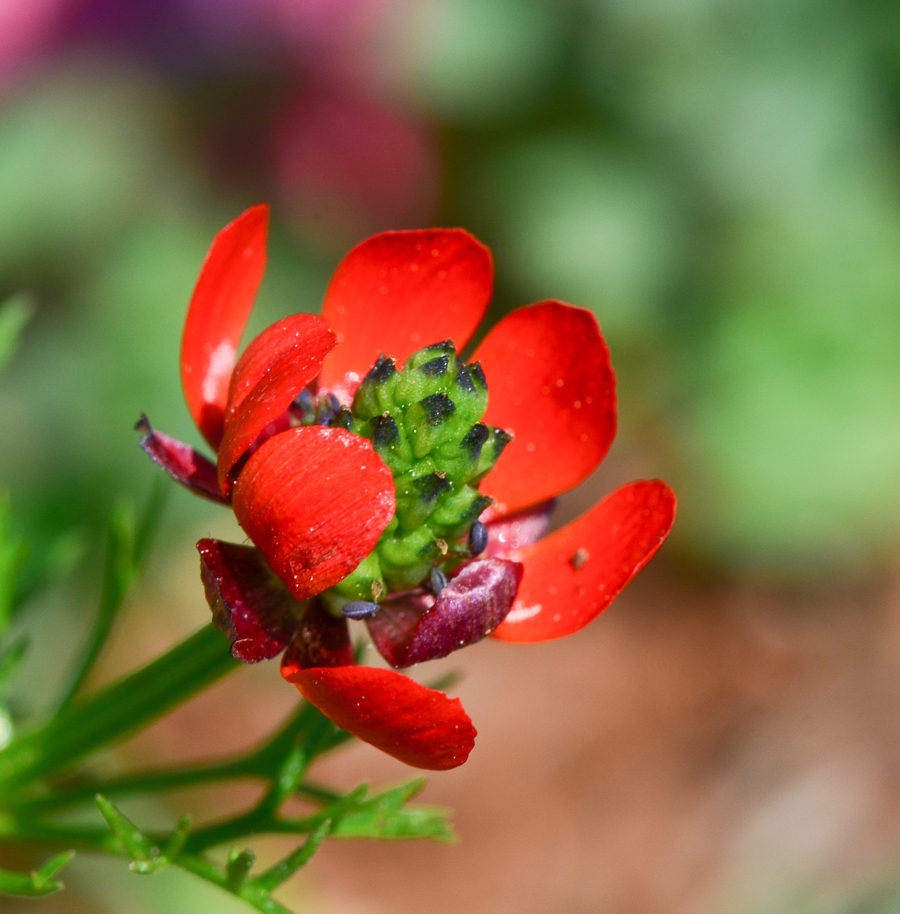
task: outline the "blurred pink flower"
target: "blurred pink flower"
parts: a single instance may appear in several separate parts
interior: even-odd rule
[[[0,86],[5,84],[27,65],[35,54],[39,53],[53,40],[56,27],[63,13],[70,4],[70,0],[0,0]]]

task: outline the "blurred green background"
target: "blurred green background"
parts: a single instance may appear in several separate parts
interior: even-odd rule
[[[12,493],[18,521],[39,552],[64,529],[85,529],[96,538],[116,497],[147,492],[154,476],[130,429],[141,411],[168,433],[198,444],[179,390],[177,360],[182,320],[199,265],[214,232],[250,204],[268,199],[274,207],[270,260],[253,328],[296,310],[316,311],[332,268],[348,247],[377,230],[430,225],[464,225],[493,248],[498,273],[493,318],[518,305],[552,297],[593,309],[610,344],[619,378],[621,431],[603,485],[651,474],[666,478],[680,495],[679,520],[667,551],[671,567],[720,581],[759,579],[830,586],[877,580],[900,554],[900,4],[885,0],[219,0],[0,0],[0,298],[26,291],[36,310],[19,350],[0,381],[0,480]],[[170,499],[170,543],[180,545],[217,510],[181,494]]]
[[[317,307],[330,270],[346,247],[378,229],[433,224],[466,225],[495,250],[498,311],[552,296],[594,309],[610,342],[620,377],[623,444],[647,450],[653,470],[676,484],[682,499],[675,544],[681,556],[722,569],[757,569],[798,576],[867,573],[893,556],[900,541],[900,375],[895,344],[900,328],[900,204],[897,163],[900,114],[900,11],[895,3],[744,0],[326,0],[291,2],[172,0],[150,5],[124,0],[4,0],[0,137],[0,290],[32,292],[39,308],[23,352],[1,387],[4,435],[0,475],[27,504],[74,519],[147,476],[126,429],[142,408],[163,428],[190,437],[175,370],[180,323],[197,268],[213,232],[248,204],[266,198],[276,207],[273,249],[259,319]]]

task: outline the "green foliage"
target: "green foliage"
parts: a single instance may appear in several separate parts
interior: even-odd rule
[[[52,877],[71,860],[74,855],[74,851],[65,851],[52,858],[40,867],[28,873],[21,873],[0,868],[0,894],[29,897],[37,897],[54,893],[63,889],[63,884]]]
[[[0,372],[4,369],[16,350],[23,329],[33,315],[34,307],[28,296],[18,295],[0,305]]]
[[[43,895],[62,887],[52,876],[78,849],[105,852],[126,858],[133,873],[150,876],[168,867],[179,867],[228,892],[264,914],[291,914],[271,894],[306,865],[327,837],[453,839],[444,810],[407,805],[422,786],[421,779],[371,795],[366,784],[343,795],[305,781],[314,759],[350,740],[312,705],[303,702],[282,728],[249,754],[208,764],[136,773],[115,779],[98,780],[73,766],[140,728],[237,666],[224,635],[210,625],[150,664],[86,698],[77,693],[106,642],[116,614],[139,577],[160,518],[162,494],[155,489],[139,522],[129,504],[121,502],[111,514],[102,596],[96,622],[60,705],[43,727],[16,738],[0,750],[0,843],[24,842],[68,849],[31,874],[0,870],[0,894]],[[222,820],[193,827],[189,816],[183,816],[172,831],[160,834],[142,829],[111,797],[152,794],[192,784],[209,784],[245,778],[260,780],[267,786],[256,806]],[[265,833],[303,835],[301,843],[276,864],[254,874],[255,856],[251,849],[234,849],[235,841]],[[105,827],[67,825],[58,818],[64,811],[92,805],[99,811]],[[0,653],[0,687],[14,669],[26,646],[20,639]],[[315,810],[299,817],[283,815],[284,804],[293,797],[304,798]],[[7,506],[4,502],[0,541],[14,554]],[[233,846],[223,867],[209,860],[207,852],[224,845]]]
[[[14,535],[12,529],[12,513],[8,493],[0,492],[0,638],[5,633],[10,623],[14,606],[16,591],[20,573],[27,557],[27,548],[22,538]]]
[[[61,706],[65,706],[74,699],[97,659],[108,637],[115,619],[140,571],[147,556],[152,539],[161,519],[166,496],[169,490],[165,480],[158,480],[155,484],[140,522],[136,521],[131,503],[123,500],[114,507],[109,523],[106,560],[100,604],[94,625],[79,662],[63,695]]]

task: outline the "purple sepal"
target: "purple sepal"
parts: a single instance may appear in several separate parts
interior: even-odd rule
[[[541,539],[546,534],[555,505],[555,498],[516,514],[487,522],[488,541],[485,553],[486,558],[503,557],[513,550],[529,546]]]
[[[143,451],[175,480],[196,494],[223,505],[229,505],[230,501],[221,491],[217,478],[217,470],[215,464],[186,444],[156,430],[151,427],[146,415],[142,414],[134,428],[142,433],[139,444]]]
[[[306,608],[296,634],[288,647],[283,660],[283,666],[295,666],[303,669],[354,665],[355,660],[346,618],[336,618],[326,611],[318,600],[313,600]]]
[[[274,657],[286,647],[298,630],[300,605],[272,572],[259,549],[203,538],[196,544],[201,560],[201,575],[207,599],[213,614],[213,623],[230,638],[233,657],[248,663],[254,663]]]
[[[377,649],[393,667],[402,667],[446,656],[458,649],[480,641],[494,630],[504,619],[511,609],[523,572],[522,564],[502,559],[482,559],[463,566],[441,591],[437,598],[420,591],[412,592],[384,602],[377,614],[367,620],[368,629]]]

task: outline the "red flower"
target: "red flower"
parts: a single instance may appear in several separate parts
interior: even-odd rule
[[[461,229],[383,233],[358,245],[339,266],[329,286],[321,315],[298,314],[280,321],[251,341],[235,365],[236,351],[264,270],[268,209],[257,205],[218,233],[205,262],[188,311],[181,357],[183,389],[193,418],[218,457],[216,466],[192,449],[140,423],[143,448],[177,480],[203,496],[231,506],[255,547],[201,540],[201,572],[216,623],[230,635],[235,655],[250,662],[272,657],[287,645],[281,673],[337,724],[410,765],[443,770],[465,762],[476,733],[460,703],[393,670],[355,665],[345,617],[366,617],[374,643],[394,667],[440,656],[491,633],[505,641],[536,642],[574,633],[598,616],[663,543],[674,519],[675,496],[662,481],[642,481],[623,486],[569,525],[545,537],[554,497],[583,481],[604,458],[616,432],[614,378],[605,344],[591,312],[553,301],[521,308],[501,320],[487,335],[467,367],[449,343],[423,348],[450,338],[462,349],[483,318],[492,292],[492,263],[488,250]],[[476,421],[463,443],[494,443],[499,460],[479,487],[494,500],[479,522],[472,516],[449,538],[432,538],[431,577],[386,589],[377,571],[363,581],[372,599],[347,598],[347,582],[359,578],[404,511],[397,427],[389,410],[368,420],[373,431],[364,438],[360,419],[346,408],[397,372],[381,354],[422,366],[420,379],[453,367],[461,390],[475,392],[486,377],[490,392],[484,424]],[[408,434],[431,435],[456,407],[442,392],[421,400],[422,425]],[[485,502],[475,490],[480,474],[471,469],[472,484],[458,496],[479,513]],[[437,492],[460,488],[440,470],[427,476]]]

